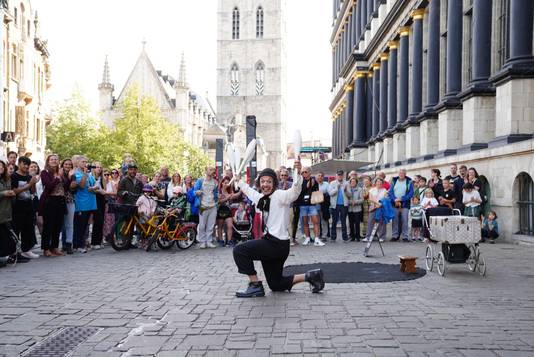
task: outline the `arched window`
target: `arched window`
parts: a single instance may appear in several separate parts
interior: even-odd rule
[[[239,80],[239,69],[236,63],[234,63],[231,68],[231,95],[234,96],[238,96],[239,94],[239,89],[240,85]]]
[[[264,65],[261,61],[256,64],[255,69],[256,87],[255,85],[256,91],[256,95],[260,96],[264,94],[264,89],[265,71],[265,67]]]
[[[263,7],[259,6],[256,13],[256,38],[263,38],[264,30],[264,14]]]
[[[516,178],[517,196],[517,201],[516,203],[519,207],[519,234],[534,236],[534,182],[529,174],[522,172]]]
[[[239,39],[240,25],[240,16],[239,9],[236,7],[234,7],[232,17],[232,39]]]

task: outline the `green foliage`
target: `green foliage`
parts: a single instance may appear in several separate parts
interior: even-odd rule
[[[121,104],[122,116],[114,121],[114,127],[109,129],[90,116],[89,107],[77,92],[59,108],[56,122],[49,128],[47,133],[48,149],[64,158],[80,153],[87,155],[91,160],[100,161],[106,167],[119,167],[125,153],[131,154],[138,166],[140,171],[150,176],[163,165],[167,165],[171,172],[177,171],[183,175],[190,174],[197,177],[202,175],[204,168],[210,162],[207,156],[199,149],[185,142],[179,126],[168,122],[162,115],[157,104],[153,98],[140,97],[138,88],[134,88],[126,94]]]

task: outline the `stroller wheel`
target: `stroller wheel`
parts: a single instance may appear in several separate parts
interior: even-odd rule
[[[477,265],[478,271],[481,276],[485,276],[486,274],[486,263],[484,258],[479,252],[478,254]]]
[[[437,269],[440,276],[444,276],[446,271],[446,266],[444,253],[440,251],[438,254],[437,259]]]
[[[426,249],[425,262],[427,271],[431,272],[433,269],[434,259],[432,246],[431,245],[427,245]]]

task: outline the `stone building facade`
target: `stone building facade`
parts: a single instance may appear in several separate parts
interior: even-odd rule
[[[0,13],[2,20],[0,31],[2,42],[2,73],[1,78],[3,90],[0,94],[2,111],[2,117],[0,121],[0,157],[5,157],[8,151],[14,151],[21,155],[25,155],[41,164],[45,161],[46,128],[51,119],[47,105],[47,92],[51,84],[49,58],[47,43],[41,36],[39,30],[39,20],[36,11],[29,0],[15,1],[0,1]]]
[[[187,81],[185,60],[183,54],[177,80],[171,76],[155,69],[143,45],[143,48],[124,86],[116,98],[114,96],[114,87],[110,79],[110,68],[107,57],[104,66],[102,80],[98,87],[99,93],[99,108],[102,119],[108,126],[112,126],[114,120],[121,117],[120,105],[129,89],[136,85],[139,89],[140,95],[154,98],[159,105],[161,113],[169,122],[177,124],[181,127],[185,141],[195,146],[203,148],[210,158],[215,159],[215,139],[224,137],[224,131],[215,124],[215,114],[208,100],[192,90]]]
[[[242,125],[247,115],[255,115],[257,122],[257,137],[261,138],[267,151],[267,157],[261,157],[261,150],[258,150],[258,167],[264,166],[277,167],[286,161],[286,47],[285,0],[218,0],[217,78],[217,114],[219,122],[226,126],[230,123]],[[235,137],[235,144],[243,150],[246,145],[243,134]]]
[[[501,224],[505,238],[534,240],[534,112],[534,105],[533,0],[333,0],[333,29],[331,39],[333,60],[332,77],[332,92],[333,148],[334,156],[373,163],[367,169],[384,171],[389,175],[395,175],[401,167],[407,169],[409,174],[430,176],[430,168],[438,168],[446,174],[451,163],[465,164],[469,167],[476,167],[486,184],[491,206],[502,217]]]

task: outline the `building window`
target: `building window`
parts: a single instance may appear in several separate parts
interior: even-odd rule
[[[444,96],[446,92],[447,80],[446,72],[447,54],[447,30],[448,8],[448,0],[442,0],[440,3],[441,6],[440,11],[441,16],[440,17],[440,34],[441,38],[440,49],[440,99]]]
[[[522,172],[516,177],[517,197],[518,199],[516,203],[519,207],[519,234],[534,236],[534,182],[529,174]]]
[[[263,38],[264,30],[264,14],[263,7],[259,6],[256,13],[256,38]]]
[[[14,25],[17,26],[18,26],[18,9],[16,6],[14,9]]]
[[[255,70],[256,76],[256,95],[260,96],[264,94],[264,88],[265,72],[265,68],[264,64],[261,61],[256,64]]]
[[[232,39],[239,39],[240,25],[240,15],[239,10],[236,6],[233,10],[232,21]]]
[[[36,140],[38,144],[41,144],[41,120],[37,118],[35,122],[36,130],[35,134]]]
[[[240,85],[239,80],[239,69],[236,63],[234,63],[231,68],[231,95],[234,96],[238,96],[239,94],[239,89]]]
[[[463,74],[463,86],[465,87],[471,82],[473,78],[472,69],[472,51],[473,17],[473,0],[465,0],[464,5],[464,40],[464,54],[465,52],[464,61],[465,61],[464,66],[465,70]]]
[[[498,46],[497,50],[498,56],[498,65],[499,69],[503,66],[507,59],[509,55],[509,24],[510,18],[509,14],[510,4],[509,0],[500,0],[499,4],[498,15]]]

